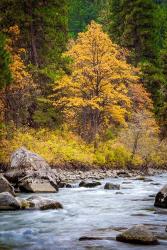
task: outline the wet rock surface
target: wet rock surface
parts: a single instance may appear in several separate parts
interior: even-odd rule
[[[116,236],[116,240],[119,241],[127,243],[136,244],[149,245],[153,245],[158,244],[158,240],[157,239],[151,231],[149,231],[147,227],[143,225],[137,225],[135,226],[134,226],[122,233]]]
[[[101,184],[100,182],[94,182],[96,181],[92,182],[88,182],[82,181],[79,183],[79,187],[92,188],[102,185]]]
[[[53,209],[63,209],[63,208],[62,204],[54,200],[41,197],[36,196],[32,196],[27,199],[27,201],[29,204],[29,208],[44,210]]]
[[[0,193],[0,210],[7,211],[13,210],[36,209],[40,210],[57,209],[62,209],[63,207],[61,203],[55,200],[42,197],[38,196],[32,196],[26,199],[12,196],[10,193],[6,192],[2,193]]]
[[[120,186],[121,185],[117,184],[110,183],[109,182],[105,184],[104,189],[111,190],[120,190]]]
[[[0,210],[16,210],[20,209],[20,204],[16,198],[11,194],[8,192],[2,192],[4,193],[0,193]]]
[[[155,202],[154,205],[157,207],[163,208],[167,208],[167,185],[165,185],[157,194],[155,198]]]

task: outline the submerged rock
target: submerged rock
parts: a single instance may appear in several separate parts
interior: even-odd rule
[[[107,183],[106,183],[104,187],[104,189],[113,190],[120,190],[120,185],[119,184]]]
[[[63,208],[62,204],[54,200],[50,199],[43,198],[41,197],[34,196],[30,197],[26,200],[29,204],[29,208],[44,210],[51,209],[63,209]]]
[[[126,178],[131,177],[132,177],[132,174],[127,171],[117,171],[117,175],[120,177],[128,177]]]
[[[121,192],[117,192],[114,194],[119,195],[119,194],[122,195],[124,194]]]
[[[2,192],[4,193],[0,193],[0,210],[15,210],[20,209],[20,203],[18,201],[11,193],[7,192]]]
[[[154,206],[162,208],[167,208],[167,185],[165,185],[157,194],[155,198],[155,201]]]
[[[136,244],[149,245],[153,245],[158,244],[158,240],[157,239],[153,234],[153,233],[148,230],[144,225],[137,225],[135,226],[134,226],[124,232],[120,234],[116,237],[116,240],[122,242]]]
[[[134,179],[136,180],[140,180],[145,181],[146,180],[145,176],[139,175],[141,176],[138,176]]]
[[[0,176],[0,193],[4,192],[8,192],[12,194],[13,195],[15,195],[14,188],[13,187],[8,181],[1,173]]]
[[[101,185],[101,183],[99,182],[86,182],[82,181],[79,183],[79,187],[92,188],[96,187],[97,186]]]
[[[72,188],[72,185],[70,184],[66,184],[66,188]]]

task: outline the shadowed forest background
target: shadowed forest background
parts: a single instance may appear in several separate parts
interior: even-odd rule
[[[0,163],[7,163],[12,152],[21,146],[25,146],[29,149],[43,156],[52,164],[62,164],[66,162],[80,162],[85,164],[116,167],[165,166],[167,162],[167,28],[167,0],[61,0],[40,1],[30,0],[1,0],[0,5],[0,142]]]

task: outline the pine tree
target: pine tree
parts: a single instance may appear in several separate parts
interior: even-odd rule
[[[161,104],[159,110],[159,114],[158,114],[162,128],[162,137],[167,136],[167,35],[165,40],[163,48],[160,55],[161,55],[160,60],[161,58],[161,63],[163,78],[164,80],[162,85],[161,86]]]
[[[155,18],[156,16],[156,6],[153,0],[123,0],[119,1],[115,0],[111,0],[111,15],[112,19],[111,32],[110,30],[111,35],[118,44],[127,48],[132,52],[131,58],[133,58],[133,63],[137,64],[143,60],[155,60],[157,55],[157,50],[156,46],[157,40],[157,34]]]
[[[21,1],[17,0],[1,0],[0,11],[1,18],[0,23],[1,27],[6,29],[14,25],[18,25],[21,32],[20,41],[22,48],[24,44],[24,46],[28,51],[29,61],[30,63],[40,67],[52,67],[50,68],[57,67],[61,62],[61,55],[62,51],[64,51],[67,39],[67,0],[61,0],[63,1],[55,0],[46,1],[42,0],[37,1],[35,0],[25,0]]]
[[[112,20],[109,31],[111,35],[112,38],[116,43],[121,44],[122,31],[123,27],[122,12],[122,1],[112,0],[110,2],[109,0],[110,12],[111,12],[110,15],[111,20]]]
[[[69,0],[69,28],[70,34],[72,37],[76,37],[78,33],[84,31],[87,25],[93,20],[101,22],[105,21],[104,20],[104,16],[101,15],[103,15],[106,10],[105,9],[106,7],[107,9],[108,5],[107,3],[111,0]]]
[[[157,53],[156,49],[156,32],[155,13],[156,7],[153,0],[133,0],[135,1],[127,0],[123,0],[122,3],[121,17],[123,23],[121,40],[121,44],[131,50],[134,50],[134,60],[136,64],[143,60],[147,60],[152,61],[156,60]]]
[[[142,80],[147,90],[151,93],[155,106],[156,113],[158,111],[161,104],[161,87],[163,84],[164,79],[162,74],[161,69],[159,58],[159,51],[162,44],[164,30],[165,24],[165,11],[159,8],[159,4],[153,0],[124,0],[118,1],[112,0],[112,6],[113,24],[111,27],[111,34],[116,37],[116,42],[125,47],[129,49],[130,53],[130,61],[135,65],[139,65],[142,69]],[[162,19],[164,23],[162,27]],[[158,14],[161,14],[159,18]]]
[[[94,0],[93,1],[87,0],[70,0],[69,3],[69,29],[70,33],[72,36],[76,36],[79,32],[83,31],[88,23],[92,20],[95,20],[96,18],[96,9],[94,5]]]
[[[8,51],[7,51],[5,47],[6,45],[6,43],[4,35],[1,32],[0,34],[0,89],[2,89],[10,83],[12,79],[10,68],[10,55]]]

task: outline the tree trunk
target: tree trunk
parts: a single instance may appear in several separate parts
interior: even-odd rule
[[[35,20],[34,16],[33,11],[32,1],[30,1],[28,5],[28,10],[29,18],[31,19],[30,22],[30,30],[31,46],[31,59],[32,63],[38,67],[39,65],[38,55],[37,50],[36,40],[35,35],[36,37],[35,31],[34,18]]]

